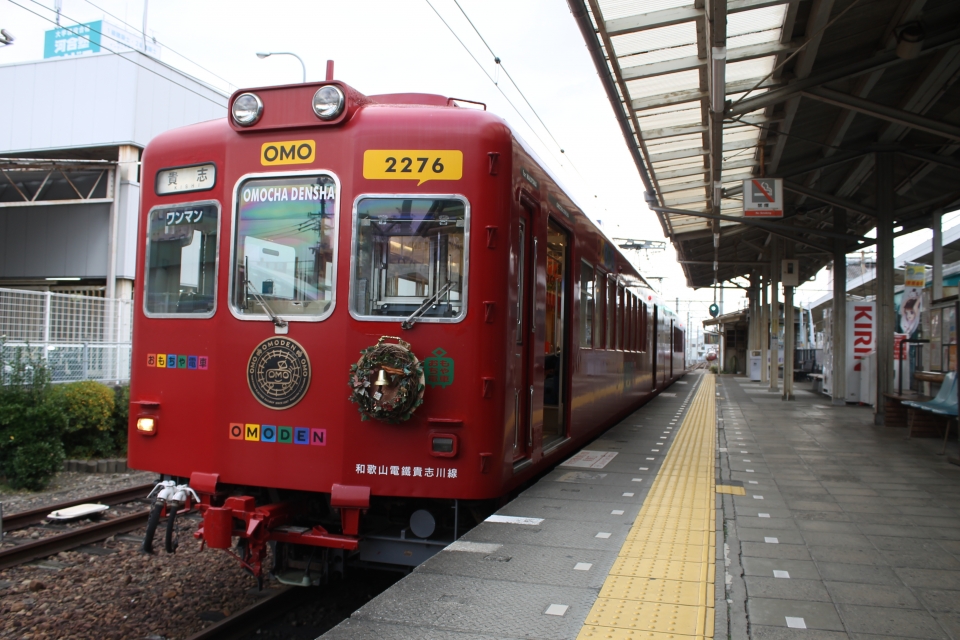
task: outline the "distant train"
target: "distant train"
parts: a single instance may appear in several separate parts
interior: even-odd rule
[[[272,572],[282,583],[316,584],[349,562],[414,566],[439,551],[506,494],[558,462],[664,389],[684,373],[684,328],[615,246],[597,229],[505,122],[474,104],[429,94],[363,95],[340,81],[238,90],[230,99],[227,118],[170,131],[152,140],[143,154],[143,183],[133,353],[129,463],[134,468],[156,471],[191,487],[162,487],[156,514],[199,508],[204,520],[196,535],[212,548],[231,549],[259,579],[268,547],[275,544]]]

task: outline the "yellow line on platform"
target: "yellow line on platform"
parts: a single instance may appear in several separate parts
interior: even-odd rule
[[[714,634],[714,587],[716,560],[715,531],[715,472],[716,380],[713,374],[704,374],[704,378],[634,524],[577,639],[625,639],[712,638]]]

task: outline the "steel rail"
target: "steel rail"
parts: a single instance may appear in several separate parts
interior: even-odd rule
[[[43,538],[0,551],[0,570],[59,553],[73,548],[105,539],[113,535],[129,532],[146,524],[149,512],[145,511],[123,516],[72,530],[68,530],[48,538]]]
[[[266,596],[260,600],[187,638],[187,640],[229,640],[242,637],[250,633],[257,624],[265,623],[284,614],[290,609],[300,604],[315,592],[308,588],[290,586],[279,589],[276,593]]]
[[[83,504],[93,503],[110,505],[114,505],[132,501],[141,498],[145,498],[155,485],[155,482],[150,483],[80,499],[68,501],[48,506],[3,516],[3,531],[10,531],[25,528],[39,523],[46,519],[51,512]]]

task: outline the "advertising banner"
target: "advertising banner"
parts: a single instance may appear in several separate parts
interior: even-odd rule
[[[861,402],[860,398],[862,359],[876,349],[875,340],[876,324],[875,326],[876,305],[874,301],[859,301],[847,300],[846,323],[846,402]]]
[[[900,324],[902,332],[910,337],[919,326],[922,309],[922,295],[926,279],[926,265],[911,265],[907,264],[905,268],[904,279],[904,290],[899,306]]]
[[[45,32],[44,55],[45,59],[49,58],[73,56],[100,52],[101,46],[102,20],[88,23],[57,28]]]

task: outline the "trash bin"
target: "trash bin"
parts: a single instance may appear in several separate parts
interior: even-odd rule
[[[749,357],[749,379],[752,381],[757,381],[761,380],[762,352],[759,350],[751,350]]]

